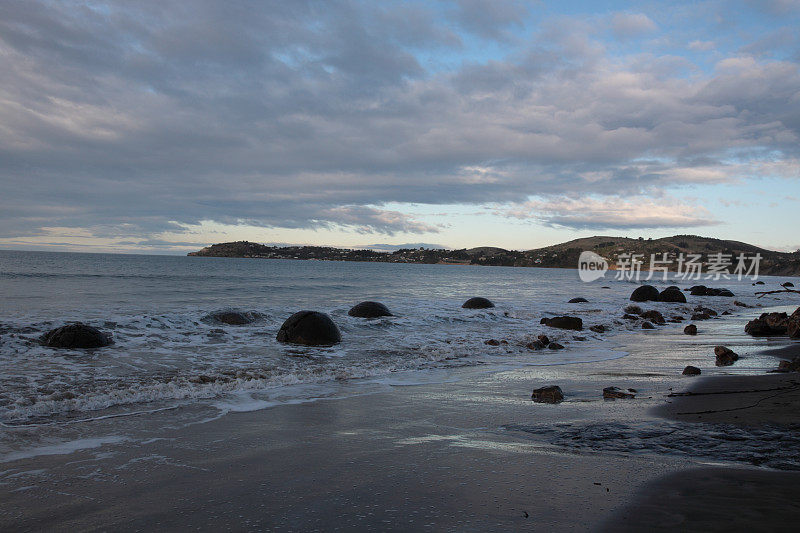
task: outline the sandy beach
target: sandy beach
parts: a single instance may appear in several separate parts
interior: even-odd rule
[[[457,372],[457,379],[374,390],[368,386],[324,399],[220,416],[198,424],[197,413],[186,413],[186,424],[170,410],[125,418],[92,421],[93,439],[34,449],[2,464],[2,530],[99,530],[192,529],[309,531],[313,530],[477,530],[557,528],[561,530],[718,530],[745,525],[753,530],[781,529],[800,515],[800,508],[791,497],[800,483],[795,450],[800,441],[795,425],[800,386],[797,374],[731,375],[713,367],[713,352],[704,363],[712,377],[692,378],[679,375],[684,363],[697,363],[698,349],[687,354],[680,343],[707,344],[713,350],[714,339],[689,339],[675,329],[617,337],[616,342],[631,355],[602,363],[520,368],[486,374],[475,368]],[[557,406],[530,402],[531,389],[549,383],[561,384],[567,400]],[[603,401],[602,386],[635,387],[636,400]],[[768,357],[765,364],[777,366],[777,358]],[[729,319],[737,326],[744,317]]]

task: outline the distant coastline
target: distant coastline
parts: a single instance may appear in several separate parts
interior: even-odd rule
[[[468,249],[403,248],[392,251],[380,251],[368,249],[351,249],[322,246],[273,246],[243,241],[214,244],[186,255],[200,257],[218,257],[377,262],[429,264],[555,268],[577,268],[580,254],[584,251],[593,251],[607,260],[612,271],[625,254],[638,254],[643,261],[642,270],[651,269],[650,260],[652,256],[668,258],[674,262],[669,269],[675,270],[677,258],[682,255],[696,254],[702,257],[703,271],[706,271],[709,255],[724,254],[734,259],[741,254],[751,257],[760,254],[759,274],[795,276],[800,275],[800,251],[790,252],[779,252],[740,242],[689,235],[678,235],[659,239],[637,239],[601,236],[579,239],[542,248],[520,251],[487,246]]]

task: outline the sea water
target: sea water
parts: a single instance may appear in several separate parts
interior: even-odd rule
[[[641,328],[637,323],[619,319],[636,282],[608,277],[591,283],[581,283],[576,270],[562,269],[126,255],[0,251],[0,424],[10,427],[110,416],[202,402],[225,411],[264,408],[279,402],[314,401],[332,384],[374,382],[398,385],[457,379],[456,369],[467,367],[493,370],[525,365],[556,365],[602,361],[626,355],[607,342],[609,336]],[[342,331],[342,343],[331,347],[305,347],[276,342],[275,335],[285,319],[303,308],[328,313]],[[46,348],[36,341],[45,331],[78,320],[113,334],[114,345],[96,350],[71,350]],[[385,303],[395,316],[367,320],[348,316],[348,308],[365,299]],[[257,312],[261,318],[246,326],[229,326],[207,319],[210,313],[225,309]],[[565,314],[582,317],[585,329],[581,333],[541,327],[541,318]],[[730,287],[740,299],[753,303],[751,281],[721,280],[702,284]],[[525,346],[543,332],[566,347],[562,350],[531,350]],[[497,305],[494,309],[464,310],[460,305],[473,295],[487,297]],[[692,313],[693,304],[647,304],[669,315]],[[674,283],[686,288],[700,281],[655,282],[659,287]],[[719,304],[732,308],[732,298],[709,298]],[[609,331],[595,334],[587,328],[603,324]],[[590,303],[570,304],[567,300],[581,296]],[[484,344],[489,338],[504,342],[497,347]]]

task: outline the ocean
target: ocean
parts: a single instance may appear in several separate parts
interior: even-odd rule
[[[635,283],[608,279],[582,284],[576,270],[438,265],[0,251],[0,422],[8,427],[55,423],[201,403],[224,411],[266,407],[282,402],[306,401],[325,396],[332,386],[368,384],[399,385],[457,379],[457,368],[494,370],[524,366],[545,366],[599,362],[626,355],[607,338],[639,329],[639,324],[619,319]],[[277,343],[275,336],[284,319],[303,308],[327,312],[341,329],[343,342],[333,347],[305,347]],[[36,341],[42,332],[78,320],[114,334],[114,345],[96,350],[65,350],[43,347]],[[348,317],[348,308],[365,299],[384,302],[396,316],[370,320]],[[247,326],[229,326],[207,319],[209,314],[227,308],[259,313],[260,319]],[[565,314],[581,316],[585,329],[582,333],[556,330],[539,325],[542,317]],[[567,349],[530,351],[525,345],[545,331]],[[460,305],[472,296],[486,296],[497,305],[493,310],[465,310]],[[751,281],[722,280],[705,284],[752,292]],[[652,304],[665,313],[691,312],[691,305]],[[610,328],[607,333],[594,333],[587,328],[600,323]],[[484,344],[488,338],[508,342],[497,347]],[[590,303],[568,304],[568,299],[581,296]],[[731,309],[732,299],[714,298]],[[700,283],[690,280],[677,282],[682,287]]]

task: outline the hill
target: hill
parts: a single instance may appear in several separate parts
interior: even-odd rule
[[[419,248],[404,248],[392,251],[382,251],[367,249],[349,249],[318,246],[296,246],[278,247],[243,241],[215,244],[187,255],[193,256],[348,261],[390,262],[403,263],[436,263],[530,267],[577,268],[579,255],[584,251],[592,251],[605,258],[613,268],[632,254],[636,254],[643,263],[643,269],[649,269],[651,257],[669,261],[671,271],[676,269],[679,258],[698,254],[705,268],[715,254],[725,254],[735,265],[737,256],[744,254],[748,259],[760,253],[759,273],[775,275],[800,275],[800,252],[789,253],[773,251],[742,242],[689,235],[677,235],[658,239],[634,239],[622,237],[600,236],[579,239],[546,247],[524,251],[517,251],[488,246],[455,250]]]

